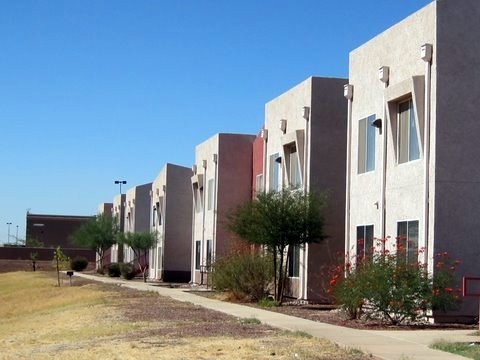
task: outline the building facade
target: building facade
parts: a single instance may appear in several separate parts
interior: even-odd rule
[[[125,220],[125,209],[124,207],[126,198],[126,194],[119,194],[114,197],[113,201],[112,214],[113,218],[117,221],[118,230],[122,233],[124,232]],[[123,250],[123,246],[120,244],[114,244],[110,249],[110,263],[122,262],[124,261]]]
[[[191,180],[191,192],[193,196],[192,237],[192,262],[191,266],[192,276],[192,282],[202,284],[206,283],[209,268],[214,259],[228,254],[235,242],[235,236],[226,229],[226,217],[228,213],[243,202],[252,198],[252,146],[255,136],[251,135],[219,133],[204,142],[196,146],[195,157],[195,163],[192,167],[193,173]]]
[[[124,219],[124,233],[146,232],[150,232],[150,194],[152,183],[148,183],[141,185],[135,186],[127,190],[125,197],[124,212],[125,210]],[[124,262],[133,262],[137,260],[132,249],[128,247],[124,247]]]
[[[476,101],[480,96],[479,75],[480,43],[477,36],[479,30],[480,2],[474,0],[444,1],[433,2],[350,53],[349,85],[345,87],[349,112],[346,220],[346,252],[353,256],[365,256],[370,249],[376,246],[374,239],[387,239],[385,248],[392,251],[406,238],[406,260],[426,262],[430,271],[435,273],[436,254],[446,252],[454,259],[460,259],[459,276],[471,276],[478,273],[479,250],[477,236],[480,231],[480,223],[477,218],[480,211],[480,169],[475,164],[479,154],[476,144],[480,126]],[[478,300],[465,298],[461,310],[448,314],[462,321],[478,314]],[[444,314],[434,314],[439,320]]]
[[[267,191],[278,191],[284,188],[296,189],[307,192],[328,193],[328,207],[326,213],[326,224],[325,233],[328,237],[319,244],[309,244],[295,249],[288,261],[288,271],[290,286],[289,296],[318,301],[330,301],[327,293],[330,267],[338,261],[338,252],[344,250],[344,203],[345,199],[346,107],[345,100],[342,96],[343,87],[349,81],[345,79],[311,77],[266,104],[265,109],[265,123],[262,135],[264,142],[264,165],[263,188]]]
[[[151,188],[151,208],[150,229],[157,235],[157,245],[149,251],[149,278],[156,280],[162,280],[166,282],[189,282],[191,278],[192,212],[191,176],[192,172],[191,168],[167,163],[153,182]]]

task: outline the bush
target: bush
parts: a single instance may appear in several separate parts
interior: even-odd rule
[[[120,271],[123,278],[127,280],[130,280],[134,278],[136,274],[135,275],[135,271],[134,266],[128,263],[121,263],[120,266]]]
[[[70,260],[70,268],[75,271],[82,271],[86,269],[88,265],[88,261],[85,257],[81,256],[77,256]]]
[[[236,298],[243,299],[247,298],[252,301],[257,301],[267,296],[269,284],[272,282],[273,274],[273,268],[271,262],[260,254],[234,254],[218,259],[213,266],[214,270],[212,276],[212,282],[214,287],[219,290],[231,291]]]
[[[368,317],[378,317],[393,324],[400,324],[406,320],[415,321],[421,318],[425,318],[429,310],[439,310],[444,311],[454,309],[459,303],[458,289],[454,290],[454,272],[459,262],[450,262],[447,253],[437,254],[435,258],[436,268],[433,276],[427,272],[425,264],[418,262],[407,261],[406,251],[407,246],[402,245],[402,239],[396,239],[396,243],[392,246],[397,248],[395,253],[391,253],[387,250],[376,251],[380,248],[384,250],[386,241],[379,241],[378,245],[367,258],[356,258],[353,267],[348,258],[345,267],[337,266],[330,281],[335,298],[351,319],[358,318],[363,313]]]
[[[110,263],[107,268],[108,276],[111,277],[120,277],[121,273],[120,263]]]

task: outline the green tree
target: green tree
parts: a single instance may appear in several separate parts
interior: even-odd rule
[[[288,265],[286,259],[290,258],[295,247],[303,246],[304,244],[320,242],[326,237],[324,233],[324,213],[327,203],[325,194],[307,193],[297,190],[284,189],[278,192],[259,193],[257,198],[241,205],[228,216],[228,226],[231,231],[250,243],[263,246],[272,256],[274,272],[274,296],[276,301],[281,302],[283,297],[287,276]]]
[[[124,234],[120,232],[117,237],[117,241],[130,247],[133,251],[137,260],[139,269],[142,273],[143,279],[145,283],[146,281],[147,272],[148,266],[148,250],[156,245],[156,234],[149,232],[129,232]]]
[[[96,251],[99,259],[99,268],[103,270],[103,260],[105,252],[108,249],[115,243],[115,238],[118,231],[117,223],[113,217],[102,214],[100,214],[93,219],[81,225],[73,235],[74,242],[78,244],[89,248]]]

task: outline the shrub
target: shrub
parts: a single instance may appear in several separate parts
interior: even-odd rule
[[[264,298],[267,294],[268,286],[271,282],[273,277],[273,269],[270,261],[263,256],[258,254],[241,254],[234,254],[218,259],[213,266],[214,270],[212,276],[212,282],[214,287],[219,290],[224,290],[231,291],[236,298],[248,298],[249,300],[256,301]]]
[[[77,256],[72,259],[71,258],[70,265],[71,269],[75,271],[82,271],[86,269],[88,265],[88,261],[85,257],[81,256]]]
[[[110,263],[107,268],[109,278],[110,277],[120,277],[121,273],[120,263]]]
[[[120,270],[121,274],[124,279],[129,280],[133,279],[135,276],[135,270],[132,264],[126,263],[121,263],[120,266]]]
[[[454,272],[458,263],[449,261],[447,253],[437,254],[435,258],[436,268],[433,276],[427,272],[426,265],[420,262],[407,261],[406,250],[407,246],[402,245],[402,239],[397,239],[393,247],[396,247],[396,253],[391,253],[384,248],[387,240],[380,241],[367,258],[356,258],[354,266],[350,264],[351,259],[347,259],[345,266],[337,266],[330,281],[333,293],[337,301],[350,318],[359,318],[362,313],[369,317],[378,317],[393,324],[398,324],[407,320],[414,321],[426,316],[428,310],[440,310],[444,311],[454,309],[459,303],[458,289],[454,290]]]

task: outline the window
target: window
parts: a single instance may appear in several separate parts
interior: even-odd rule
[[[358,146],[358,172],[359,174],[375,170],[375,146],[376,128],[372,125],[375,120],[375,115],[372,115],[359,121]]]
[[[286,156],[288,156],[288,168],[289,186],[292,188],[298,188],[302,186],[301,172],[299,160],[297,150],[294,144],[288,148],[286,152]]]
[[[420,158],[418,139],[416,127],[415,115],[413,109],[413,102],[411,98],[407,101],[398,104],[397,140],[397,145],[398,163],[403,163],[418,159]]]
[[[214,206],[214,196],[215,186],[214,179],[209,179],[208,184],[208,189],[207,187],[208,195],[208,203],[207,208],[208,210],[212,210]]]
[[[415,221],[403,221],[397,223],[397,253],[401,256],[405,254],[407,262],[412,263],[418,263],[418,246],[419,224],[418,220]]]
[[[272,191],[278,191],[279,189],[279,178],[280,172],[281,158],[278,153],[271,155],[269,159],[269,190]]]
[[[196,187],[194,189],[194,200],[195,210],[197,213],[202,211],[203,209],[203,203],[202,205],[203,197],[203,190]]]
[[[255,190],[254,188],[255,194],[262,192],[263,192],[263,174],[258,174],[260,175],[256,175],[255,184]]]
[[[299,261],[300,263],[300,246],[296,245],[289,245],[292,246],[292,250],[289,255],[288,260],[288,276],[291,277],[299,277],[299,271],[300,267]]]
[[[200,265],[201,249],[201,242],[202,241],[198,240],[196,241],[195,242],[195,269],[198,270],[200,269]]]
[[[362,225],[357,227],[357,234],[356,241],[357,239],[356,251],[357,259],[360,261],[373,253],[373,249],[374,245],[373,240],[374,225]]]
[[[152,210],[152,227],[155,227],[156,223],[157,213],[157,207],[154,206]]]
[[[207,244],[206,242],[207,248],[207,256],[206,258],[207,262],[207,266],[210,266],[212,262],[212,249],[213,241],[211,240],[207,240]]]

